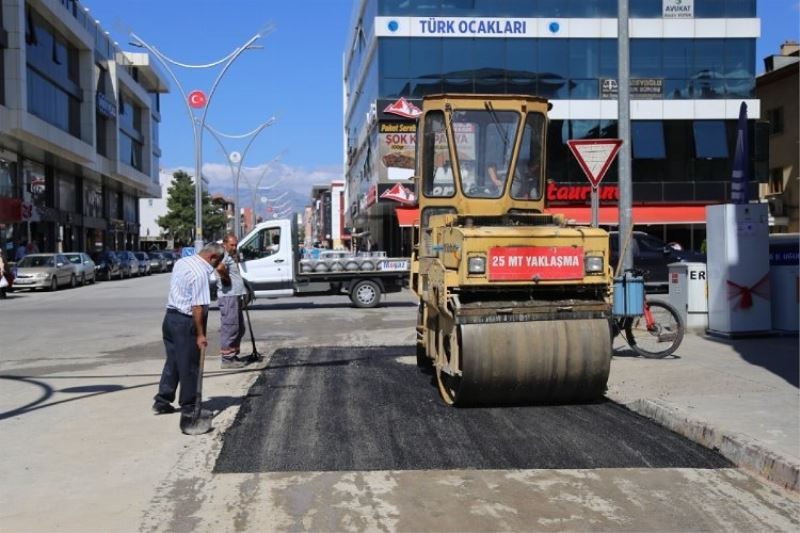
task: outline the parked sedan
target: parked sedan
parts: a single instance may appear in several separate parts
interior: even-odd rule
[[[174,256],[173,256],[172,252],[168,251],[162,251],[158,252],[165,262],[165,272],[171,272],[173,268],[175,260]]]
[[[152,271],[152,266],[151,257],[145,252],[132,252],[137,259],[139,264],[139,275],[151,275]]]
[[[96,266],[93,260],[85,253],[74,253],[65,253],[64,255],[75,267],[78,280],[81,285],[85,285],[87,281],[93,284],[96,280]]]
[[[104,251],[92,253],[92,258],[95,262],[97,279],[109,281],[114,278],[122,278],[121,262],[115,253],[111,251]]]
[[[149,257],[150,267],[151,272],[163,273],[167,271],[166,262],[165,258],[157,251],[146,252]]]
[[[138,276],[140,272],[139,269],[139,262],[132,252],[123,250],[123,251],[115,251],[121,262],[122,278],[128,277],[129,278],[135,275]]]
[[[25,289],[47,289],[54,291],[63,285],[69,285],[75,287],[77,283],[77,276],[75,266],[62,254],[48,253],[28,254],[16,264],[17,273],[14,285],[14,290]]]
[[[644,271],[645,284],[648,290],[656,292],[668,290],[668,264],[678,262],[705,262],[706,258],[704,254],[687,250],[679,250],[654,236],[640,231],[634,231],[628,245],[632,252],[634,267]],[[619,242],[618,231],[609,232],[611,256],[610,258],[612,267],[616,268],[619,256]]]

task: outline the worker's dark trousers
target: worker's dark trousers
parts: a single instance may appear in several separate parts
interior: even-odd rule
[[[170,309],[165,315],[162,326],[162,334],[166,352],[166,360],[162,373],[158,393],[155,397],[156,404],[171,404],[175,399],[176,391],[180,382],[180,389],[179,402],[182,412],[191,413],[195,405],[199,363],[199,350],[197,346],[197,331],[192,317]]]

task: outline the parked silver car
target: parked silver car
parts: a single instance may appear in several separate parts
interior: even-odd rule
[[[63,285],[76,286],[78,278],[75,267],[63,254],[48,253],[28,254],[16,264],[17,274],[14,284],[14,290],[40,288],[54,291]]]
[[[78,281],[81,285],[85,285],[88,282],[93,284],[96,280],[96,269],[95,264],[91,257],[88,254],[80,252],[70,252],[62,254],[75,266]]]

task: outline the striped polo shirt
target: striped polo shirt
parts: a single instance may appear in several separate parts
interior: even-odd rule
[[[214,270],[213,266],[199,255],[195,254],[178,260],[174,265],[170,280],[170,288],[168,297],[167,308],[174,309],[183,314],[192,316],[192,306],[210,306],[210,296],[209,279]]]

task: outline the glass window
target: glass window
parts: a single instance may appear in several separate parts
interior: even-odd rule
[[[443,80],[442,87],[444,92],[457,93],[473,93],[474,91],[473,78],[447,78]]]
[[[398,98],[401,96],[410,96],[410,85],[408,79],[403,79],[381,78],[379,92],[381,98]]]
[[[410,40],[409,78],[439,78],[443,72],[442,57],[442,39],[434,38],[420,38]],[[446,61],[444,68],[450,68]],[[462,39],[451,39],[455,41],[459,41]]]
[[[730,99],[737,98],[754,98],[755,96],[756,83],[754,78],[750,78],[746,79],[729,79],[725,81],[725,96]]]
[[[505,78],[481,78],[475,80],[475,85],[474,89],[476,93],[493,94],[506,94],[506,83]]]
[[[664,159],[666,155],[664,139],[663,126],[662,121],[632,121],[631,126],[633,157],[637,159]]]
[[[444,114],[440,111],[432,111],[425,114],[424,145],[426,150],[423,156],[423,173],[424,177],[423,194],[429,197],[452,197],[455,192],[453,168],[450,156],[448,141],[445,130]]]
[[[694,16],[697,18],[720,18],[725,17],[725,0],[703,0],[694,2]]]
[[[442,81],[439,79],[417,79],[415,80],[411,80],[411,95],[415,97],[421,97],[428,94],[439,94],[443,92],[442,87]]]
[[[24,186],[26,195],[30,193],[31,203],[37,206],[43,206],[47,205],[47,182],[45,174],[45,166],[26,160],[23,163],[23,174]]]
[[[669,79],[686,79],[690,78],[692,74],[692,70],[691,66],[694,58],[694,40],[690,39],[669,39],[667,51],[663,55],[663,77]]]
[[[663,95],[664,99],[691,99],[693,96],[693,85],[691,80],[683,79],[666,79],[664,82],[664,93]]]
[[[388,78],[407,78],[409,75],[409,39],[401,38],[382,38],[379,42],[379,62],[380,76]],[[356,82],[356,80],[351,81]]]
[[[511,186],[511,196],[515,199],[537,199],[541,198],[542,166],[544,155],[542,151],[545,119],[541,113],[529,113],[524,126],[522,142]]]
[[[506,66],[504,62],[506,55],[506,39],[477,39],[474,44],[474,66],[476,78],[496,78],[504,76]]]
[[[453,111],[452,116],[453,133],[456,143],[461,181],[461,188],[465,196],[476,198],[499,198],[505,189],[516,132],[519,121],[519,113],[511,111],[496,111],[488,104],[488,109],[484,111]]]
[[[103,200],[102,187],[100,183],[92,181],[88,179],[84,179],[83,188],[83,197],[84,215],[91,217],[101,218],[103,215]]]
[[[561,78],[565,79],[569,77],[569,56],[567,43],[561,39],[541,39],[539,42],[539,71],[543,77],[552,78]]]
[[[15,185],[14,172],[15,164],[1,159],[0,160],[0,196],[11,197],[16,196],[15,191]]]
[[[599,39],[569,39],[569,69],[570,77],[575,78],[595,78],[599,77],[600,55],[600,48]]]
[[[569,84],[569,99],[599,99],[599,83],[597,79],[570,79]]]
[[[77,212],[76,199],[76,184],[74,176],[62,175],[58,175],[58,193],[59,191],[58,205],[60,210],[68,212]]]
[[[630,0],[629,7],[629,16],[632,18],[662,18],[662,0]]]
[[[589,18],[606,17],[617,17],[617,0],[570,0],[569,17]],[[565,5],[566,0],[562,0]]]
[[[538,84],[539,95],[551,99],[565,99],[569,98],[569,81],[562,78],[554,78],[549,76],[540,78]]]
[[[457,38],[451,38],[449,39],[444,39],[442,44],[443,54],[443,70],[446,76],[451,77],[473,77],[475,49],[475,39]]]
[[[745,18],[756,17],[756,0],[726,0],[726,16],[730,18]]]
[[[698,79],[709,79],[722,77],[723,67],[723,61],[720,59],[725,57],[724,48],[724,39],[696,39],[694,45],[695,51],[694,68],[692,73],[692,77]]]
[[[723,74],[725,78],[755,78],[755,39],[726,39],[724,43],[724,70]]]
[[[507,0],[505,3],[504,11],[498,13],[498,16],[519,17],[535,17],[535,0]]]
[[[710,120],[708,121],[694,121],[693,126],[695,141],[695,157],[700,158],[711,159],[728,157],[728,150],[726,138],[725,125],[723,121],[719,120]]]
[[[506,53],[505,62],[507,71],[509,77],[520,78],[532,78],[536,77],[538,61],[537,54],[537,41],[532,39],[508,39],[506,46]]]
[[[538,0],[538,6],[537,15],[540,17],[570,17],[569,2],[566,0]]]
[[[617,41],[614,39],[599,39],[599,76],[602,77],[616,79],[618,74],[618,52]]]
[[[654,78],[662,76],[662,53],[663,41],[658,39],[632,39],[630,49],[630,75],[634,78]]]
[[[541,95],[537,88],[537,83],[534,79],[522,78],[508,78],[506,84],[508,94],[539,95]]]
[[[378,10],[380,15],[396,15],[421,16],[440,15],[442,0],[379,0]]]
[[[252,260],[270,256],[276,253],[280,250],[281,238],[280,228],[265,228],[260,231],[254,236],[241,245],[242,256],[246,259]]]

